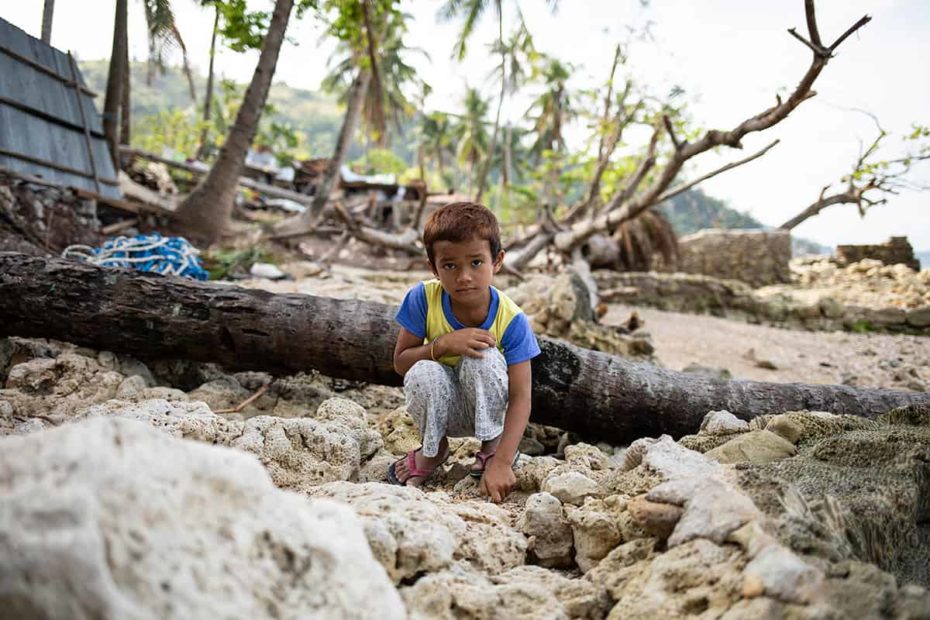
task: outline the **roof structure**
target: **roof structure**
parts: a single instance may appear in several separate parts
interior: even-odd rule
[[[30,175],[59,185],[84,189],[109,198],[121,198],[117,178],[103,133],[101,117],[94,105],[95,94],[87,88],[73,57],[50,46],[0,18],[0,166],[17,173]]]

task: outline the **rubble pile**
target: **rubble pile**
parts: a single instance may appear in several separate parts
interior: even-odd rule
[[[876,307],[888,306],[905,309],[930,306],[930,268],[917,271],[904,264],[886,265],[875,259],[865,259],[843,266],[830,258],[822,257],[814,259],[794,259],[790,264],[793,282],[796,286],[806,289],[818,289],[827,292],[840,303]]]

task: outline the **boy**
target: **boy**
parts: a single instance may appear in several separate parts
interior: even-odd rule
[[[497,220],[486,207],[471,202],[446,204],[431,215],[424,228],[423,239],[432,273],[438,278],[418,284],[407,293],[395,318],[401,326],[394,352],[394,368],[404,379],[407,410],[420,429],[422,446],[390,466],[387,479],[394,484],[420,486],[448,456],[448,437],[474,436],[482,442],[470,475],[481,478],[480,491],[497,504],[505,499],[516,482],[512,467],[518,455],[517,448],[530,416],[531,388],[530,360],[541,352],[526,316],[514,302],[491,285],[493,275],[500,271],[504,259]]]

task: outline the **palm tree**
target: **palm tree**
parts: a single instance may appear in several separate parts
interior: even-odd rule
[[[434,111],[422,117],[419,129],[422,142],[430,157],[436,161],[440,177],[446,181],[445,160],[444,155],[450,151],[452,132],[452,125],[448,114],[438,111]]]
[[[122,100],[122,93],[125,75],[123,66],[126,62],[128,57],[128,45],[127,26],[128,0],[116,0],[114,32],[104,103],[103,120],[103,131],[108,145],[115,170],[119,170],[119,111]]]
[[[292,9],[295,0],[276,0],[273,12],[262,46],[257,66],[237,114],[235,122],[220,151],[217,160],[207,175],[178,208],[177,217],[190,233],[209,242],[217,240],[225,228],[231,214],[239,177],[243,167],[246,154],[256,133],[263,108],[265,104]]]
[[[544,151],[560,152],[565,146],[563,131],[565,125],[575,113],[572,107],[570,98],[566,88],[566,81],[571,76],[572,67],[555,59],[548,58],[542,74],[544,90],[532,103],[526,114],[532,121],[536,139],[531,149],[537,160],[541,158]]]
[[[130,136],[130,71],[128,51],[128,0],[117,0],[116,5],[113,40],[104,105],[103,124],[104,134],[110,149],[115,169],[119,167],[119,144],[128,144]],[[170,4],[170,0],[143,0],[148,29],[150,56],[149,63],[157,62],[163,68],[162,55],[166,46],[176,45],[181,49],[184,69],[191,91],[192,99],[196,100],[193,88],[193,80],[184,42],[176,26]]]
[[[369,89],[376,90],[370,99],[367,118],[372,125],[379,128],[384,127],[385,92],[395,85],[385,86],[382,70],[384,63],[378,41],[386,38],[397,52],[394,60],[387,59],[387,71],[397,71],[401,62],[399,54],[404,44],[391,38],[390,32],[403,34],[403,24],[396,21],[404,19],[404,15],[395,8],[395,0],[351,0],[332,3],[339,15],[330,22],[329,34],[337,38],[348,55],[332,73],[343,77],[352,76],[352,81],[344,97],[346,111],[334,153],[322,182],[316,187],[313,204],[304,213],[279,223],[275,228],[276,235],[291,235],[312,229],[324,207],[337,180],[351,142],[357,120],[368,98]]]
[[[467,87],[464,102],[464,110],[453,130],[453,134],[457,142],[457,155],[459,160],[469,166],[470,189],[474,187],[476,181],[477,167],[483,157],[489,156],[489,140],[486,128],[486,117],[489,106],[488,102],[482,98],[480,91],[475,88]]]
[[[147,83],[151,85],[155,68],[165,70],[164,57],[166,51],[175,47],[180,50],[182,59],[182,68],[188,82],[191,100],[196,102],[196,95],[193,77],[185,43],[177,27],[170,0],[143,0],[149,43],[149,52],[147,76]]]
[[[366,30],[371,29],[371,39],[376,61],[368,63],[377,70],[372,72],[372,81],[366,93],[362,107],[362,113],[369,135],[373,135],[378,146],[385,147],[389,143],[391,125],[399,132],[403,121],[413,117],[416,108],[407,92],[421,92],[426,85],[418,76],[417,71],[405,61],[405,56],[412,51],[428,56],[423,49],[406,47],[403,38],[407,31],[406,22],[410,15],[392,11],[384,16],[383,24],[378,24],[370,17],[365,26]],[[321,84],[323,90],[339,93],[339,103],[347,103],[351,85],[357,72],[359,61],[350,41],[341,40],[336,50],[339,58]]]
[[[501,110],[506,96],[513,96],[524,82],[527,76],[526,70],[535,60],[538,55],[533,44],[532,38],[526,27],[521,14],[519,27],[506,42],[499,30],[499,37],[491,46],[491,52],[500,56],[500,61],[490,75],[500,81],[500,91],[490,145],[489,152],[495,153],[499,133]],[[486,162],[479,177],[475,201],[480,202],[486,186],[487,178],[492,163],[490,157]],[[509,137],[503,141],[506,146],[512,141]],[[504,158],[509,164],[510,156]],[[502,177],[507,178],[506,172]]]
[[[214,79],[214,64],[216,49],[216,42],[219,29],[220,9],[218,4],[212,0],[204,0],[204,5],[211,3],[214,5],[214,20],[211,37],[211,41],[209,53],[208,71],[203,110],[203,125],[196,155],[196,159],[201,159],[205,156],[206,146],[209,136],[209,124],[212,112]]]

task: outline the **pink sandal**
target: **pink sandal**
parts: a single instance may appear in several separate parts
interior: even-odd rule
[[[477,468],[473,465],[469,472],[469,475],[474,478],[479,479],[482,477],[488,461],[495,456],[496,452],[486,453],[479,450],[476,454],[476,462],[480,462],[480,468]],[[511,466],[516,464],[520,455],[519,449],[515,454]]]
[[[441,462],[435,466],[430,468],[422,468],[417,466],[415,457],[417,452],[422,451],[422,447],[409,451],[403,458],[396,461],[389,466],[387,474],[387,480],[392,484],[402,486],[408,486],[409,479],[417,477],[423,479],[422,486],[428,479],[443,462],[448,458],[449,452],[447,451],[445,456]],[[404,462],[409,473],[407,477],[402,481],[397,477],[396,470],[396,466],[402,461]]]

